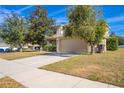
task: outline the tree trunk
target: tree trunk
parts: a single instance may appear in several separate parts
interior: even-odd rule
[[[21,47],[19,50],[21,53],[23,51]]]
[[[35,47],[33,43],[32,48],[32,50],[35,51]]]
[[[22,46],[22,44],[20,44],[19,48],[19,52],[22,52],[23,51]]]
[[[95,45],[91,44],[91,55],[94,54],[94,46]]]
[[[42,51],[43,49],[43,45],[39,45],[39,51]]]

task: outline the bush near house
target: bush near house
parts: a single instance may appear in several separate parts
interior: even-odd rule
[[[52,44],[48,44],[44,46],[44,50],[47,51],[56,51],[56,45]]]
[[[107,41],[107,50],[109,50],[113,51],[118,49],[118,38],[116,37],[110,37]]]
[[[118,37],[118,41],[119,45],[124,45],[124,37],[116,36]]]

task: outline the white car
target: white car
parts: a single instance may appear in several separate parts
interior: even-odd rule
[[[14,47],[16,48],[12,48],[12,51],[18,51],[18,48]]]

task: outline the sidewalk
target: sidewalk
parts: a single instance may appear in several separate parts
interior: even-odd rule
[[[25,72],[24,72],[17,74],[11,75],[9,76],[18,81],[27,87],[36,88],[42,88],[40,87],[45,88],[111,88],[109,87],[113,88],[116,87],[108,84],[106,84],[97,82],[93,81],[92,81],[85,79],[80,78],[68,75],[61,74],[53,72],[42,70],[37,69],[33,69],[33,70]]]
[[[27,64],[28,62],[25,64],[20,63],[20,61],[18,62],[13,62],[1,59],[0,60],[0,73],[6,76],[9,76],[22,84],[26,87],[33,88],[118,88],[115,86],[103,83],[93,81],[77,77],[63,74],[58,73],[44,70],[41,70],[37,68],[30,64],[30,65]],[[36,59],[33,57],[34,61],[38,60],[37,59],[37,56]],[[31,59],[32,59],[32,58],[28,58]],[[48,65],[48,62],[47,63]]]

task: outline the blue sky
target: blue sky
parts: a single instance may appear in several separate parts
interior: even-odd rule
[[[108,23],[110,27],[110,32],[114,32],[118,35],[120,36],[124,36],[124,11],[123,13],[124,9],[124,6],[119,6],[115,5],[111,6],[107,5],[109,6],[101,6],[103,10],[104,16],[104,18]],[[10,5],[6,6],[8,5],[4,6],[0,6],[0,23],[4,21],[4,17],[5,15],[10,13],[13,12],[18,13],[18,15],[26,17],[28,17],[30,12],[33,11],[33,10],[35,6],[31,5],[33,6],[15,5],[14,6]],[[44,5],[46,6],[41,6],[44,8],[48,10],[48,16],[53,18],[56,19],[56,23],[59,24],[64,24],[68,22],[66,15],[66,8],[69,6],[63,5]]]

